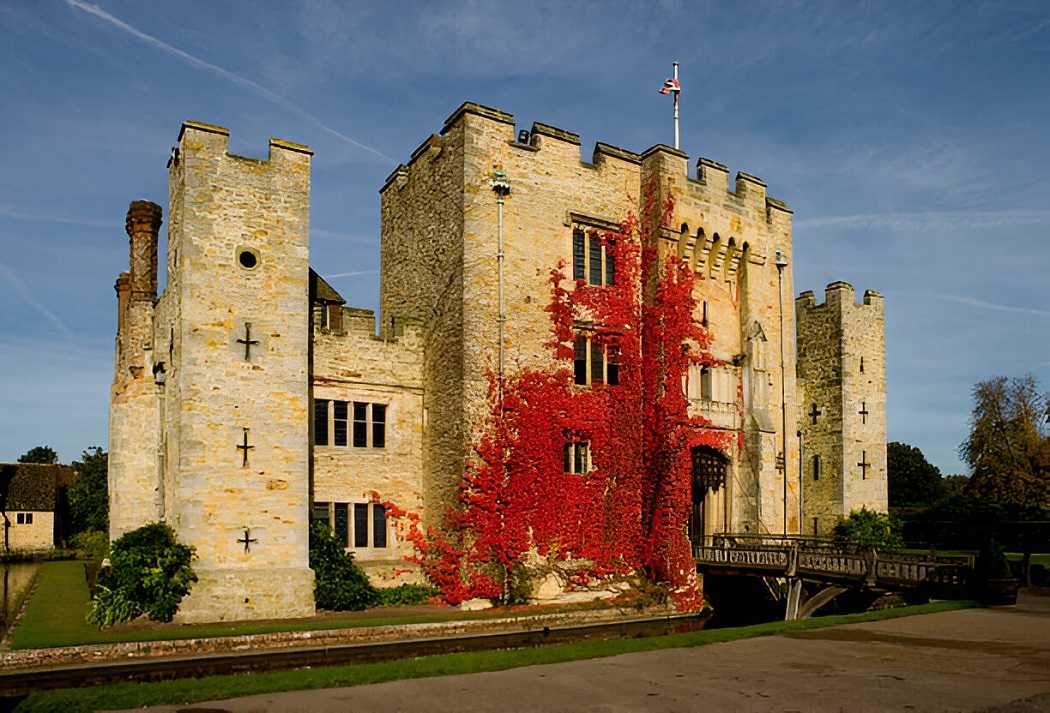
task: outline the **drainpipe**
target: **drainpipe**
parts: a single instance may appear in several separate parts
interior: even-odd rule
[[[782,277],[784,268],[789,264],[782,251],[778,249],[776,253],[776,260],[775,264],[778,272],[778,283],[780,338],[781,403],[782,425],[781,423],[782,445],[781,456],[782,460],[783,486],[783,536],[788,535],[787,492],[786,430],[786,378],[783,297]]]
[[[803,526],[804,506],[803,501],[804,493],[803,486],[804,488],[803,474],[805,461],[804,440],[803,432],[798,429],[797,434],[799,441],[799,476],[798,481],[799,503],[798,507],[799,529],[799,535],[803,535]]]
[[[505,173],[501,170],[495,170],[490,181],[490,186],[496,195],[498,211],[498,231],[497,254],[498,279],[498,401],[501,415],[503,410],[504,370],[504,336],[506,316],[505,311],[504,286],[504,211],[505,197],[510,194],[511,189]]]

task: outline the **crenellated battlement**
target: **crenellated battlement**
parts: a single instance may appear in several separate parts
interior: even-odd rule
[[[177,140],[179,147],[168,162],[169,168],[175,168],[181,159],[187,152],[218,153],[234,159],[265,165],[271,163],[279,156],[289,154],[309,157],[313,155],[312,149],[308,146],[276,137],[271,137],[268,145],[269,151],[268,158],[264,160],[241,156],[229,152],[229,144],[230,130],[226,127],[195,120],[187,120],[182,123]]]
[[[758,176],[739,170],[731,190],[728,182],[729,166],[705,157],[698,158],[694,177],[689,175],[688,156],[686,152],[664,144],[657,144],[640,153],[599,141],[595,143],[589,162],[580,154],[581,140],[577,133],[535,120],[527,132],[518,132],[514,114],[473,102],[464,102],[446,119],[439,134],[432,134],[411,153],[409,161],[396,167],[383,183],[380,193],[385,192],[392,184],[402,189],[410,178],[410,167],[422,157],[436,158],[441,155],[446,136],[469,117],[485,121],[511,147],[535,155],[537,161],[550,160],[551,149],[557,161],[565,160],[567,150],[585,166],[600,170],[611,160],[641,167],[642,171],[676,174],[704,188],[712,196],[723,193],[742,202],[756,205],[763,210],[769,223],[789,218],[792,212],[786,202],[767,196],[767,184]]]
[[[801,319],[805,312],[829,308],[840,311],[850,307],[858,309],[872,308],[881,314],[884,307],[884,298],[882,294],[874,290],[869,289],[864,292],[860,302],[856,302],[856,291],[852,284],[844,281],[835,281],[825,286],[825,297],[824,302],[818,304],[813,290],[802,291],[795,300],[797,310]]]

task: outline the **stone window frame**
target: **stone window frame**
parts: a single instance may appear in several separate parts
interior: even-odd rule
[[[683,378],[683,392],[690,401],[726,404],[736,404],[736,387],[734,383],[736,376],[733,369],[723,366],[715,366],[696,364],[691,364],[685,371]]]
[[[572,270],[572,280],[574,284],[578,281],[593,287],[606,287],[616,285],[617,271],[614,256],[610,255],[607,244],[601,244],[600,234],[608,228],[577,219],[573,219],[570,224],[570,257],[569,264]],[[597,280],[594,274],[594,249],[598,249],[597,256],[599,265]]]
[[[563,472],[572,475],[585,475],[594,470],[590,439],[571,439],[566,441],[563,447]]]
[[[16,525],[33,525],[33,512],[18,512],[16,515]]]
[[[356,399],[352,397],[348,399],[315,398],[313,415],[314,421],[314,433],[313,446],[318,447],[352,449],[358,451],[382,451],[388,449],[391,404],[387,401]],[[321,430],[317,428],[318,406],[322,402],[327,403],[326,442],[320,442]],[[337,443],[337,423],[345,422],[344,433],[345,443]],[[356,445],[359,422],[364,424],[364,445]],[[336,418],[337,403],[346,407],[346,419]],[[355,418],[358,404],[365,407],[365,418],[362,420]],[[377,406],[382,408],[382,421],[376,420]],[[378,439],[382,441],[380,445],[374,445]],[[376,437],[381,432],[381,438]]]
[[[347,540],[342,543],[345,550],[356,553],[363,552],[387,552],[395,546],[395,532],[392,526],[391,519],[384,505],[373,500],[360,500],[349,500],[317,501],[312,504],[310,516],[311,521],[325,522],[332,534],[336,536],[336,509],[340,506],[345,506],[347,510]],[[357,545],[357,514],[363,506],[365,514],[365,545]],[[377,518],[376,512],[382,512],[383,531],[385,536],[385,544],[376,546],[375,529]],[[326,517],[319,517],[323,509]]]
[[[620,361],[617,357],[620,352],[614,336],[609,342],[599,343],[593,339],[595,329],[579,326],[574,329],[574,384],[579,387],[591,387],[596,385],[615,386],[620,385]],[[596,374],[596,356],[601,358],[600,374]],[[582,344],[583,360],[579,358]],[[582,365],[582,381],[581,378],[581,363]],[[600,375],[600,380],[595,377]]]

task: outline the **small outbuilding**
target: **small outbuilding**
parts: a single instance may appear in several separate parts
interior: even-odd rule
[[[63,542],[68,531],[68,509],[66,492],[75,475],[74,468],[63,465],[17,463],[2,463],[0,467],[0,519],[3,530],[0,546],[4,551],[21,550],[41,550],[50,549]]]

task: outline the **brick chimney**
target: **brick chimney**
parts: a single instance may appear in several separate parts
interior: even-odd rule
[[[126,230],[130,240],[130,270],[129,287],[131,300],[152,300],[156,298],[158,273],[158,233],[162,220],[162,209],[157,204],[144,200],[131,202],[126,217]]]

